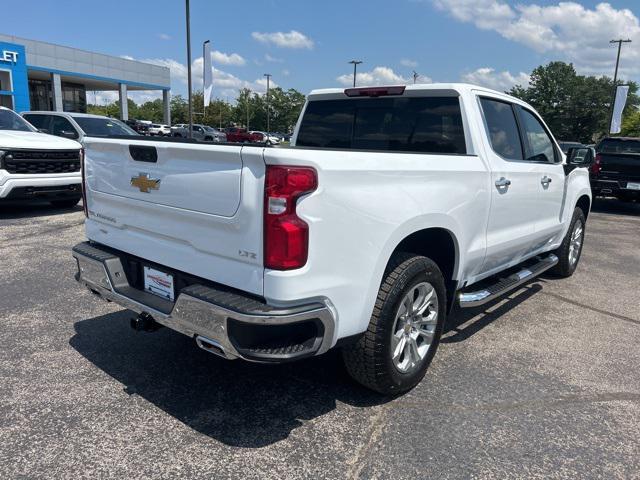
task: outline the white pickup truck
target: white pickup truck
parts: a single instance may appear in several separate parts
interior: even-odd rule
[[[51,202],[55,207],[68,208],[77,204],[81,197],[81,145],[75,141],[41,133],[34,127],[13,111],[4,107],[0,107],[0,203],[9,202],[21,202],[31,200],[45,200]]]
[[[436,351],[446,317],[454,305],[473,307],[490,301],[551,268],[559,276],[570,276],[578,265],[591,201],[588,173],[590,151],[575,149],[565,157],[543,121],[529,105],[505,94],[465,84],[426,85],[317,90],[310,93],[289,148],[171,143],[149,140],[85,139],[86,242],[73,247],[78,266],[77,280],[99,296],[139,313],[131,322],[135,329],[152,330],[162,324],[195,339],[199,347],[228,359],[279,362],[319,355],[336,346],[342,349],[347,369],[357,381],[381,393],[400,393],[419,383]]]

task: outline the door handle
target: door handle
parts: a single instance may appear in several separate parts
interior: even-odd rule
[[[545,175],[541,180],[541,184],[545,186],[547,186],[552,180],[551,178]]]
[[[506,187],[511,185],[511,181],[505,178],[506,177],[501,177],[501,178],[495,181],[495,186],[500,188],[501,187]]]

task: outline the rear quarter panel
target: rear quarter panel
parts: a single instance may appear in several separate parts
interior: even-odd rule
[[[298,201],[298,215],[309,224],[310,238],[308,263],[302,269],[290,271],[265,270],[264,294],[271,304],[286,304],[302,298],[328,298],[338,313],[336,339],[366,330],[385,268],[393,251],[400,242],[411,233],[430,227],[439,227],[448,230],[455,239],[459,253],[455,276],[462,277],[481,267],[485,250],[485,230],[489,208],[488,171],[480,157],[473,155],[434,155],[376,152],[317,150],[298,148],[265,149],[265,163],[270,164],[312,166],[318,171],[319,189]]]

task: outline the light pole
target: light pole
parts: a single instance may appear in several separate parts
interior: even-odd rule
[[[247,133],[249,130],[249,107],[251,91],[252,90],[248,89],[246,99],[246,127]]]
[[[190,26],[190,0],[185,0],[186,4],[186,25],[187,47],[187,59],[188,81],[188,111],[189,121],[188,138],[192,138],[193,120],[192,93],[192,83],[191,60],[191,49]]]
[[[264,75],[267,79],[266,101],[267,121],[267,134],[269,134],[270,128],[270,107],[269,103],[270,85],[270,79],[273,75],[266,73]]]
[[[619,39],[617,40],[611,40],[610,43],[611,44],[617,43],[618,45],[616,62],[613,80],[613,94],[611,104],[611,111],[608,129],[610,131],[612,119],[613,119],[613,115],[615,104],[615,100],[617,88],[617,76],[618,72],[621,49],[622,43],[631,43],[631,39]]]
[[[353,64],[354,73],[353,74],[353,87],[357,86],[356,85],[356,79],[357,69],[357,65],[361,64],[364,62],[357,60],[351,60],[351,61],[347,63],[352,64]]]

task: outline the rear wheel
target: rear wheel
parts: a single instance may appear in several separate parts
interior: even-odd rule
[[[560,247],[554,252],[559,259],[558,264],[550,272],[564,278],[573,275],[579,262],[584,241],[585,229],[586,222],[584,213],[581,208],[576,207],[574,211],[569,229]]]
[[[358,382],[371,389],[384,394],[397,394],[410,390],[422,380],[438,346],[446,315],[446,293],[443,275],[437,265],[429,258],[403,253],[394,255],[382,281],[368,329],[357,343],[343,348],[343,355],[348,372]]]

